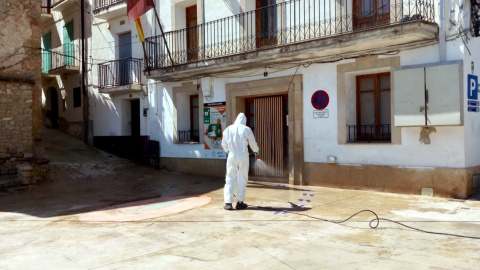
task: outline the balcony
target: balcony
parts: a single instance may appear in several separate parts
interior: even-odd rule
[[[46,75],[57,75],[79,73],[80,62],[79,51],[78,46],[73,44],[63,44],[62,46],[55,48],[51,50],[43,50],[42,55],[42,73]]]
[[[112,95],[117,94],[122,94],[138,92],[142,91],[141,79],[142,69],[142,63],[143,59],[129,58],[119,60],[115,60],[99,64],[98,65],[99,91],[101,93],[107,93]]]
[[[82,0],[51,0],[51,11],[63,12],[72,8],[76,8],[80,9],[80,1]]]
[[[42,24],[50,23],[53,22],[53,15],[51,14],[52,0],[42,0],[41,6],[42,12],[41,14]]]
[[[125,0],[95,0],[94,3],[94,8],[93,13],[96,17],[104,20],[108,20],[114,18],[127,14],[127,5]]]
[[[375,53],[379,53],[419,47],[437,42],[438,25],[434,23],[435,15],[434,0],[382,0],[374,1],[374,6],[381,5],[375,9],[363,9],[357,11],[359,4],[358,0],[352,6],[352,1],[342,0],[289,0],[281,3],[188,28],[164,33],[164,37],[154,36],[146,39],[147,59],[147,67],[152,77],[165,81],[179,81],[185,79],[238,71],[250,68],[261,68],[281,63],[319,61],[331,61]]]

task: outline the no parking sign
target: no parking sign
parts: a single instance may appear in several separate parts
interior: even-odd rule
[[[313,94],[311,99],[311,103],[314,108],[318,110],[322,110],[326,108],[328,106],[329,102],[329,97],[327,93],[323,90],[318,90]]]

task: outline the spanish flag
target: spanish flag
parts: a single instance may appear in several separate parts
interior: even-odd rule
[[[139,17],[135,19],[135,23],[138,35],[140,41],[143,42],[145,41],[143,30],[140,17]]]
[[[155,6],[154,0],[127,0],[127,15],[131,21],[136,19],[145,13],[152,8],[156,7]]]

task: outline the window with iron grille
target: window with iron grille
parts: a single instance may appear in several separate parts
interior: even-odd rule
[[[356,77],[356,124],[352,125],[348,125],[348,142],[391,142],[391,107],[390,72],[384,73],[361,75]]]
[[[200,142],[199,125],[199,95],[189,95],[185,96],[181,95],[184,97],[177,98],[178,103],[179,107],[183,107],[183,109],[177,109],[179,130],[178,128],[178,142]],[[181,106],[182,103],[188,106]],[[188,114],[188,118],[186,117]]]

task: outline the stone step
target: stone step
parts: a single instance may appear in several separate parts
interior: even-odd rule
[[[17,175],[0,175],[0,189],[16,186],[18,186],[22,184],[22,181],[18,179]]]
[[[23,185],[21,180],[19,180],[17,175],[0,175],[0,196],[4,196],[17,193],[23,191],[23,190],[28,189],[28,185]]]

